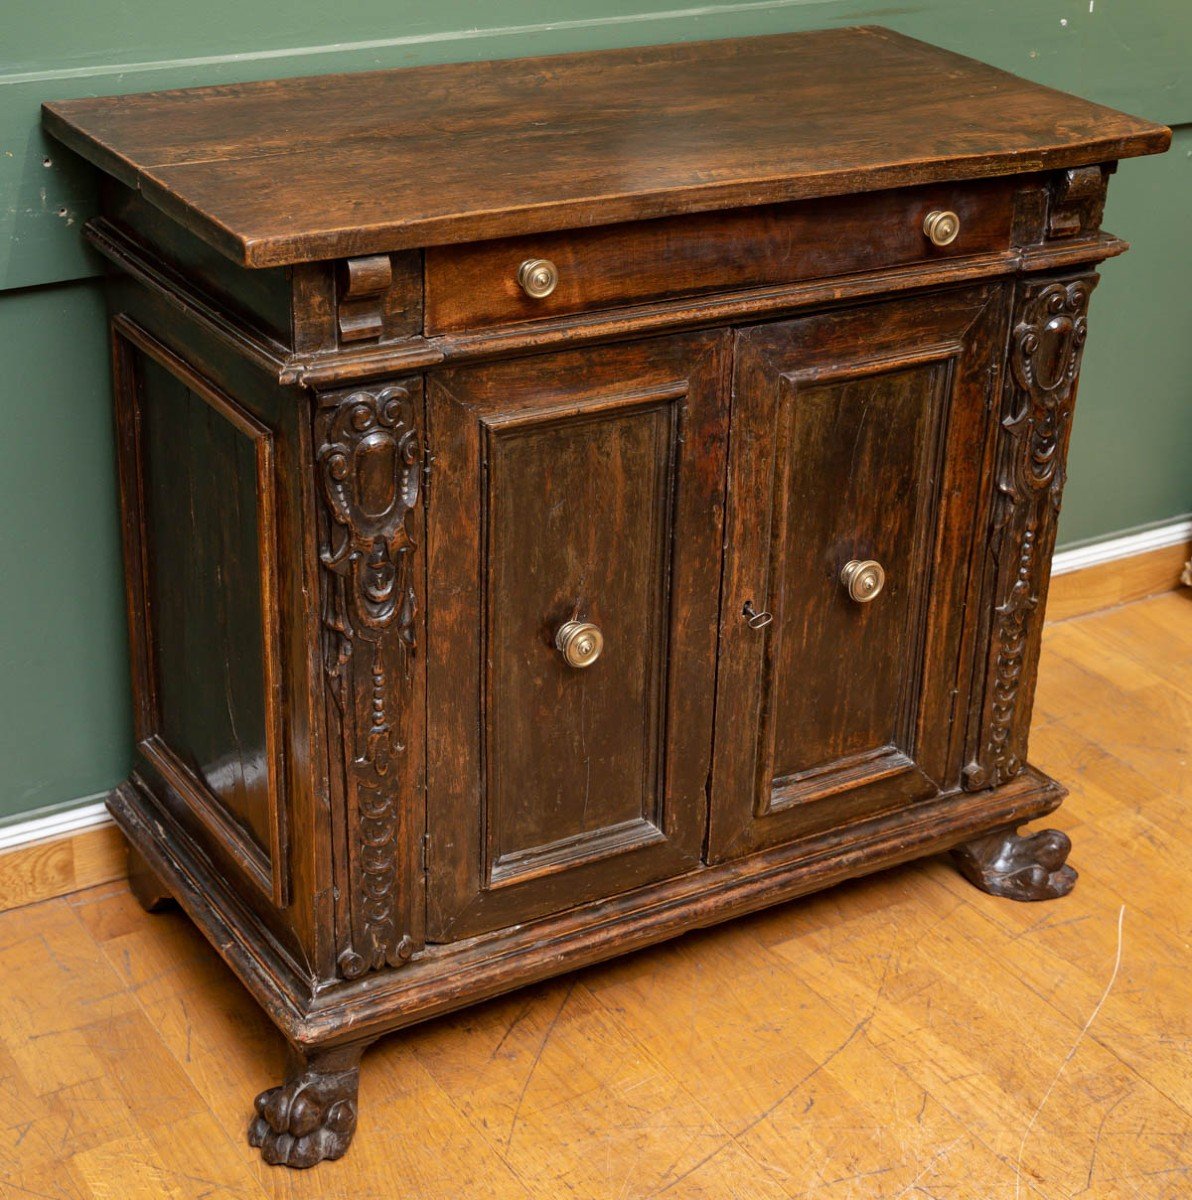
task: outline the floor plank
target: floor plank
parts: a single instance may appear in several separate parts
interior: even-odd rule
[[[1072,834],[1081,880],[1072,895],[1049,905],[1016,905],[976,893],[941,858],[907,866],[508,996],[385,1041],[364,1059],[359,1137],[346,1159],[302,1174],[265,1168],[243,1137],[253,1094],[280,1077],[281,1040],[232,975],[180,913],[146,917],[120,883],[0,914],[0,1195],[68,1200],[375,1200],[467,1197],[716,1200],[896,1200],[1174,1199],[1192,1194],[1192,912],[1187,769],[1192,740],[1192,600],[1177,592],[1047,627],[1031,758],[1072,788],[1054,823]]]

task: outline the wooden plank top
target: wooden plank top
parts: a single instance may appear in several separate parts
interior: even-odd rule
[[[42,111],[47,130],[239,263],[257,267],[931,182],[1051,169],[1159,152],[1171,141],[1167,128],[1056,91],[882,28],[863,28],[315,77],[48,103]]]

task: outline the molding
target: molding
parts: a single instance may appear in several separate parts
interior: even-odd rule
[[[1192,517],[1186,517],[1160,525],[1059,551],[1054,556],[1051,572],[1053,578],[1095,566],[1143,554],[1151,551],[1185,544],[1192,540]]]
[[[0,75],[0,83],[9,84],[85,78],[177,69],[190,69],[283,59],[373,53],[377,51],[492,39],[520,39],[600,28],[698,20],[720,16],[736,16],[742,13],[805,8],[828,4],[833,0],[750,0],[744,3],[725,3],[677,8],[648,12],[500,26],[476,26],[424,34],[266,49],[227,54],[101,64]]]
[[[952,793],[733,862],[704,868],[542,918],[423,951],[399,970],[368,972],[356,981],[308,990],[311,981],[290,969],[253,914],[232,897],[186,835],[177,829],[137,781],[120,786],[111,797],[113,813],[130,842],[294,1047],[302,1051],[373,1040],[383,1034],[527,985],[870,872],[936,853],[1012,823],[1019,825],[1054,811],[1068,792],[1060,785],[1029,765],[1008,785],[975,793]]]
[[[100,793],[46,809],[38,810],[30,816],[13,819],[0,825],[0,853],[51,838],[61,837],[112,823],[102,797],[107,793]]]
[[[1169,591],[1179,586],[1181,573],[1192,552],[1192,518],[1181,519],[1069,549],[1056,554],[1047,594],[1046,621],[1053,622],[1083,616]]]
[[[0,824],[0,913],[125,878],[127,867],[124,840],[101,802],[89,796],[82,805],[58,806],[23,819]]]

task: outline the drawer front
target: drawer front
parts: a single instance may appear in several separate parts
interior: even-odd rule
[[[1003,290],[995,286],[917,297],[751,329],[739,334],[735,374],[710,843],[712,860],[729,858],[927,798],[959,785],[967,689],[973,634],[968,578],[970,553],[984,519],[978,486],[994,426],[987,404],[1006,324]]]
[[[426,330],[431,335],[685,296],[786,283],[1009,248],[1016,183],[1012,178],[975,183],[945,184],[625,224],[464,245],[433,247],[426,251]],[[948,245],[935,246],[924,227],[928,215],[951,211],[959,220],[959,231]],[[538,273],[523,264],[550,264]],[[533,296],[551,285],[549,295]]]
[[[428,937],[445,941],[507,925],[688,869],[698,861],[706,825],[705,783],[709,767],[727,405],[724,386],[727,334],[702,334],[435,373],[429,388],[429,438],[435,465],[428,506],[428,829]]]

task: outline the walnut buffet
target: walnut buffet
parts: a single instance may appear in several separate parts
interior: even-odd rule
[[[1034,683],[1070,426],[1096,264],[1127,247],[1100,228],[1107,182],[1119,159],[1163,151],[1169,131],[875,27],[806,34],[251,84],[47,104],[46,128],[102,170],[102,207],[85,234],[107,261],[135,717],[135,769],[108,802],[131,847],[130,875],[143,904],[177,899],[277,1024],[292,1050],[287,1079],[258,1098],[248,1137],[268,1161],[300,1167],[343,1154],[355,1129],[358,1064],[364,1047],[385,1033],[518,986],[884,867],[945,850],[978,888],[1023,901],[1064,895],[1075,882],[1063,833],[1016,831],[1059,805],[1064,789],[1025,761]]]

